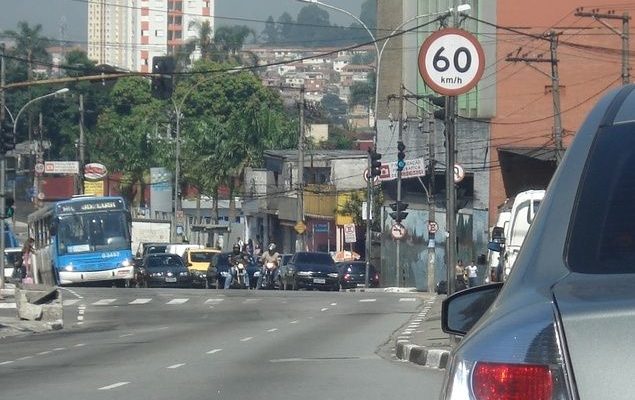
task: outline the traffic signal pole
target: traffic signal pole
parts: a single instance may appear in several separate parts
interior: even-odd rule
[[[5,57],[4,59],[5,50],[4,43],[0,47],[0,130],[4,128],[5,110],[5,96],[4,92],[5,80]],[[0,152],[0,208],[4,218],[5,209],[5,188],[6,166],[6,160],[4,152],[4,148]],[[4,289],[5,285],[4,273],[5,269],[5,259],[4,255],[5,249],[5,225],[4,219],[3,217],[0,221],[2,225],[2,230],[0,236],[0,289]],[[4,132],[0,132],[2,135],[4,140]],[[0,298],[3,296],[0,292]]]
[[[398,143],[402,143],[403,135],[403,126],[404,88],[403,84],[400,85],[399,106],[399,114],[398,121],[399,125],[398,130]],[[400,255],[400,246],[401,240],[396,240],[396,287],[401,287],[401,281],[404,277],[401,270]],[[401,210],[400,208],[401,204],[401,194],[402,176],[402,172],[400,168],[397,168],[397,202],[398,206],[397,213],[398,217]]]

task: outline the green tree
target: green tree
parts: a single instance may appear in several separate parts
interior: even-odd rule
[[[254,31],[246,26],[222,26],[216,29],[214,36],[214,41],[217,47],[217,55],[216,60],[222,62],[236,62],[242,64],[243,60],[240,56],[239,52],[242,48],[245,42],[250,35],[256,36],[255,35]]]
[[[326,45],[332,30],[331,29],[329,12],[314,4],[310,4],[300,9],[297,18],[297,23],[294,28],[294,37],[306,46],[322,46]]]
[[[348,108],[346,103],[341,99],[337,95],[329,93],[324,96],[321,101],[321,106],[325,111],[327,119],[331,122],[335,124],[342,125],[345,123],[345,117],[347,113]]]
[[[350,102],[351,105],[363,105],[368,106],[371,100],[374,96],[374,87],[372,87],[368,81],[366,82],[354,82],[350,90],[351,91]]]
[[[217,49],[214,40],[214,32],[210,23],[208,20],[202,21],[198,20],[190,23],[190,27],[194,27],[197,32],[196,36],[186,42],[177,55],[177,61],[180,66],[189,66],[191,57],[194,52],[200,52],[200,58],[204,60],[212,60],[216,53]]]
[[[279,33],[278,36],[281,43],[287,43],[295,41],[293,36],[294,32],[295,23],[292,17],[289,13],[285,12],[277,19],[276,27]]]
[[[279,37],[280,33],[276,27],[276,25],[272,16],[269,16],[265,23],[265,27],[262,32],[263,41],[267,44],[277,44],[279,41]]]

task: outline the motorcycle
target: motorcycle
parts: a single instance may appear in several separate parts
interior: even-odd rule
[[[246,278],[245,277],[247,273],[244,263],[240,262],[238,262],[235,266],[234,279],[232,283],[233,288],[234,287],[243,288],[247,288],[246,282]]]
[[[263,272],[263,276],[261,278],[261,282],[260,289],[275,289],[276,268],[276,264],[273,262],[267,262],[264,266]]]

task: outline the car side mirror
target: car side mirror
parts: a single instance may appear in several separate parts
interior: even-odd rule
[[[487,246],[488,250],[490,250],[496,252],[500,252],[502,251],[502,247],[501,243],[492,241],[493,242],[489,242]]]
[[[445,333],[463,336],[470,330],[489,308],[498,295],[504,283],[493,283],[493,284],[477,286],[456,293],[445,299],[442,303],[442,310],[441,321],[442,329]]]

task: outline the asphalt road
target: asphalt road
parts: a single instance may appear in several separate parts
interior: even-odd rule
[[[0,379],[1,397],[12,400],[61,398],[67,400],[106,399],[304,399],[395,399],[399,398],[438,399],[443,373],[394,359],[391,337],[421,306],[423,298],[416,294],[253,291],[85,288],[75,288],[64,292],[65,330],[58,332],[0,339]]]

